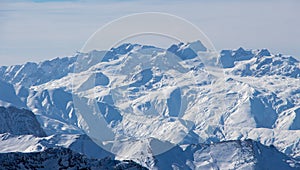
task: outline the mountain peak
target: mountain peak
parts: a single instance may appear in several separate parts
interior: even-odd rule
[[[208,50],[207,49],[200,40],[198,40],[193,42],[187,43],[187,46],[197,52],[202,51],[204,52]]]
[[[260,57],[267,56],[271,56],[271,53],[267,50],[269,49],[262,49],[261,50],[260,49],[256,55],[256,56]]]
[[[123,44],[122,44],[119,46],[115,48],[112,48],[111,50],[118,54],[124,55],[125,54],[132,50],[135,46],[139,46],[137,44],[125,43]]]
[[[207,48],[203,45],[201,41],[198,40],[193,42],[187,43],[182,43],[182,42],[176,45],[177,44],[174,44],[166,50],[176,55],[182,59],[183,60],[195,58],[198,54],[196,53],[200,52],[204,52],[207,51]]]

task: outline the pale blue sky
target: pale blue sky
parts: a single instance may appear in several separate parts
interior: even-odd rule
[[[83,0],[57,0],[53,1],[45,0],[0,0],[0,53],[1,65],[19,64],[28,61],[40,61],[53,58],[73,55],[76,51],[81,49],[86,40],[99,28],[110,21],[129,14],[144,12],[163,12],[168,13],[182,17],[193,23],[201,29],[210,39],[218,50],[225,49],[234,49],[240,47],[258,49],[263,48],[267,48],[274,53],[280,53],[300,56],[300,9],[300,2],[297,0],[230,0],[224,1],[220,0],[206,1],[202,0],[198,1],[187,0],[187,1],[172,0],[165,1],[127,0],[123,1],[119,0],[110,1],[108,0],[93,1]]]

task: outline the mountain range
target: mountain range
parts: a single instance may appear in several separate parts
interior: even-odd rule
[[[127,165],[126,160],[131,160],[128,167],[157,169],[300,169],[300,61],[294,57],[280,54],[271,54],[267,49],[257,50],[248,50],[241,48],[234,50],[223,50],[217,53],[210,51],[199,41],[175,44],[166,49],[153,46],[127,43],[106,51],[92,51],[88,53],[77,53],[72,57],[58,58],[38,63],[29,62],[23,65],[5,66],[0,67],[0,151],[1,167],[10,167],[15,160],[25,159],[33,165],[40,167],[45,165],[45,157],[39,164],[37,152],[52,159],[55,152],[64,159],[83,154],[87,157],[76,156],[77,162],[87,162],[94,167],[101,167],[99,163],[105,161],[108,167],[119,168]],[[56,167],[62,166],[55,157],[54,163]],[[87,166],[87,164],[76,163],[76,166]]]

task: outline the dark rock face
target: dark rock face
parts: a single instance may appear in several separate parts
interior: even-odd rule
[[[125,169],[138,170],[142,170],[147,169],[132,161],[120,161],[114,160],[109,157],[102,159],[89,159],[85,156],[81,154],[73,152],[72,150],[65,148],[52,148],[46,150],[42,152],[28,153],[4,153],[0,154],[0,169]]]
[[[20,109],[13,107],[4,108],[6,107],[0,107],[0,133],[9,133],[15,135],[32,135],[40,137],[46,136],[45,132],[44,132],[36,118],[34,114],[30,111],[24,109]]]

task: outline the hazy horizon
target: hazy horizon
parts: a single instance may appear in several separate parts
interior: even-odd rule
[[[193,23],[205,33],[215,46],[217,50],[228,49],[235,49],[241,47],[248,49],[258,49],[267,48],[273,53],[280,53],[293,56],[298,57],[300,53],[298,46],[300,43],[300,32],[298,28],[300,24],[298,17],[300,13],[299,9],[300,5],[299,1],[292,0],[284,1],[277,0],[273,1],[268,0],[258,1],[242,1],[232,0],[224,2],[219,0],[215,0],[210,2],[189,0],[184,2],[178,1],[166,1],[162,2],[156,1],[148,2],[144,0],[111,1],[63,0],[56,0],[51,2],[48,0],[17,0],[9,1],[5,0],[0,2],[0,57],[2,60],[2,65],[20,64],[28,61],[40,61],[54,58],[74,55],[76,51],[81,49],[87,39],[98,29],[108,23],[123,16],[135,13],[150,12],[160,12],[169,13],[183,18]]]

